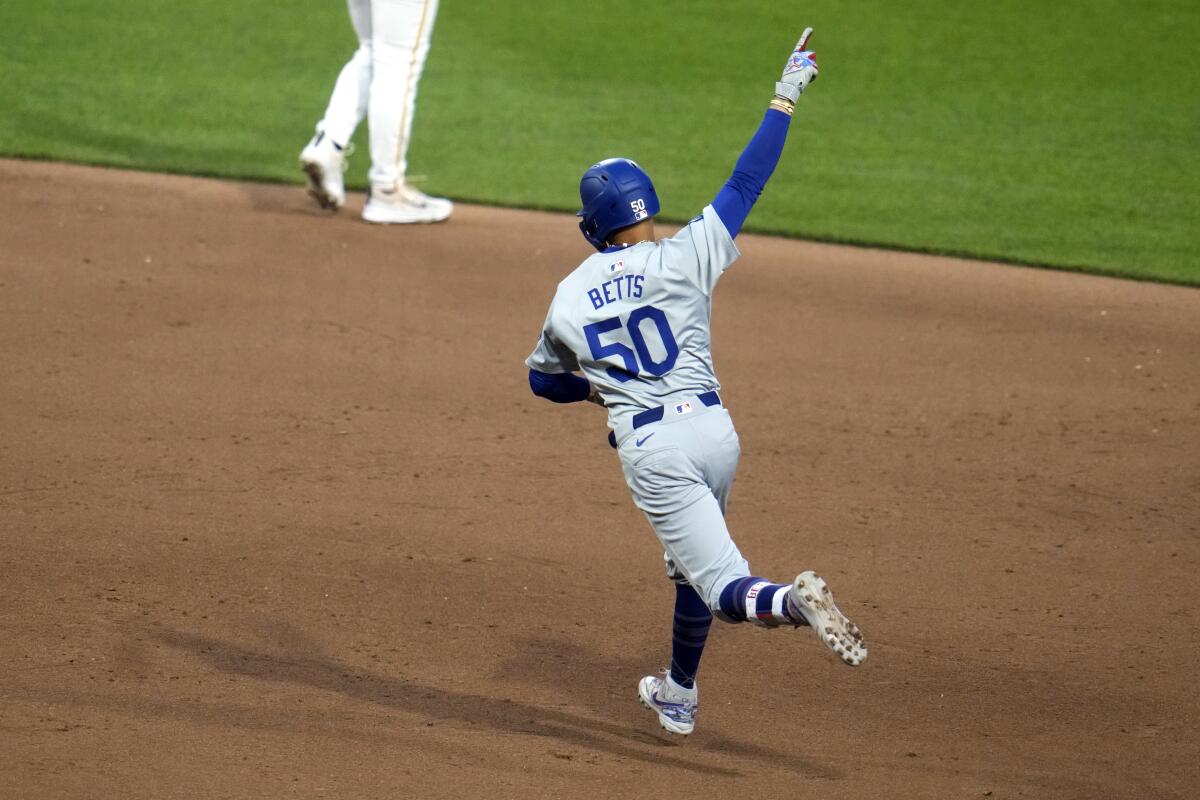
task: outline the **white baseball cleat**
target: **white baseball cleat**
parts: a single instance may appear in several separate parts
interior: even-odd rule
[[[345,204],[344,176],[347,151],[337,145],[318,128],[314,137],[303,150],[300,156],[300,164],[308,179],[307,191],[323,208],[336,211]]]
[[[403,224],[440,222],[448,218],[453,210],[453,203],[448,199],[429,196],[406,184],[402,184],[393,190],[389,191],[373,187],[361,215],[365,221],[381,224]]]
[[[693,732],[696,714],[698,710],[698,688],[687,689],[679,686],[670,677],[669,673],[664,677],[646,676],[640,680],[638,687],[639,700],[643,706],[655,712],[662,727],[670,733],[687,736]]]
[[[787,597],[789,604],[802,615],[824,644],[850,666],[860,666],[869,654],[859,628],[844,615],[834,602],[832,594],[824,580],[812,571],[805,571],[796,577]]]

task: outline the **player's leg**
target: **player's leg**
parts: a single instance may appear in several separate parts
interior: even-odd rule
[[[649,452],[638,451],[631,438],[619,451],[627,482],[636,503],[646,515],[664,547],[668,576],[677,583],[672,630],[671,664],[665,676],[645,676],[638,684],[638,696],[643,705],[656,712],[661,726],[669,732],[686,735],[693,731],[698,705],[698,691],[695,679],[712,619],[712,613],[696,576],[719,570],[724,566],[741,564],[740,574],[745,574],[745,564],[727,534],[725,544],[700,553],[688,550],[690,565],[677,562],[675,552],[684,531],[710,515],[722,516],[717,500],[703,481],[703,475],[676,440],[685,425],[660,427],[656,440],[663,445]]]
[[[674,583],[676,592],[672,628],[672,646],[669,673],[677,685],[686,689],[694,687],[701,659],[713,618],[712,614],[706,603],[686,580],[680,576]]]
[[[713,618],[707,603],[689,582],[677,565],[665,554],[668,577],[675,583],[676,593],[672,632],[672,656],[669,671],[670,678],[681,688],[693,689],[701,658]],[[704,476],[718,504],[723,516],[736,468],[736,452],[731,464],[727,458],[723,459],[719,471],[706,469]],[[733,434],[734,446],[737,450],[736,434]]]
[[[767,627],[813,625],[821,640],[850,665],[860,664],[867,654],[858,629],[838,609],[824,581],[807,571],[790,583],[775,583],[752,574],[729,534],[722,508],[731,487],[740,451],[729,415],[722,409],[682,424],[659,426],[658,433],[659,452],[634,456],[628,449],[628,441],[622,448],[622,460],[634,500],[648,518],[666,552],[718,618],[728,622],[752,621]]]
[[[672,635],[672,657],[669,672],[671,678],[680,688],[691,689],[694,685],[696,676],[713,617],[706,601],[702,598],[668,554],[664,554],[668,578],[676,583],[676,596]],[[727,439],[732,438],[732,448],[725,446],[718,464],[701,464],[701,474],[708,485],[723,515],[732,485],[739,449],[736,436],[730,425]]]
[[[745,621],[745,617],[731,617],[723,612],[720,601],[723,588],[752,577],[748,565],[730,536],[718,500],[707,485],[687,474],[691,471],[686,455],[679,454],[658,462],[638,464],[635,480],[635,502],[644,512],[669,559],[677,566],[709,609],[726,621]],[[683,464],[669,462],[683,460]]]
[[[721,618],[732,621],[752,620],[769,628],[785,624],[811,626],[825,644],[847,663],[856,666],[866,658],[867,651],[858,628],[838,609],[825,582],[813,572],[805,571],[788,584],[776,584],[756,576],[746,576],[730,582],[722,588],[718,602]],[[740,446],[728,412],[723,409],[718,413],[709,413],[694,423],[702,438],[708,441],[709,456],[705,460],[705,475],[722,510],[726,507],[740,453]]]
[[[372,64],[372,21],[370,0],[347,0],[349,14],[360,45],[350,60],[346,63],[338,77],[321,125],[327,135],[338,145],[344,148],[349,144],[357,127],[366,116],[370,91]]]
[[[336,210],[345,204],[344,174],[350,141],[357,126],[365,116],[369,91],[371,70],[371,35],[370,0],[348,0],[349,15],[359,42],[359,47],[340,72],[323,118],[317,123],[315,135],[302,152],[300,158],[301,165],[308,178],[308,191],[323,207]]]
[[[448,217],[453,207],[449,200],[427,197],[407,184],[407,157],[419,81],[429,49],[438,7],[438,0],[372,0],[372,72],[368,110],[372,165],[370,170],[371,196],[363,218],[373,222],[436,222]]]
[[[619,450],[625,476],[635,503],[646,515],[662,545],[668,562],[683,575],[712,611],[720,611],[719,601],[721,590],[730,583],[750,576],[749,567],[730,535],[724,517],[724,506],[731,488],[740,450],[736,434],[727,413],[721,408],[695,419],[656,427],[652,449],[636,448],[634,441],[626,440]]]
[[[674,580],[676,594],[672,630],[671,664],[662,677],[652,675],[641,678],[638,688],[639,698],[643,705],[657,713],[662,727],[672,733],[687,735],[693,731],[698,707],[698,693],[696,677],[713,616],[706,603],[668,560],[668,576]]]

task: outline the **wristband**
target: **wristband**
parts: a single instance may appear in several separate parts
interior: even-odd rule
[[[769,106],[790,116],[794,113],[795,104],[787,98],[776,95],[770,102]]]

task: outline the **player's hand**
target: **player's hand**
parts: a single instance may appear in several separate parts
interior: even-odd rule
[[[811,27],[805,29],[785,66],[781,79],[776,85],[776,95],[795,103],[804,91],[818,76],[818,67],[815,53],[806,49],[813,31]]]
[[[607,407],[597,388],[593,386],[586,400],[602,407]]]

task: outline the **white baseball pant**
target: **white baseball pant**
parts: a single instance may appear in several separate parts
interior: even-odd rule
[[[418,85],[428,53],[439,0],[347,0],[350,16],[360,46],[340,72],[321,125],[327,136],[342,147],[348,144],[359,123],[367,116],[369,127],[371,164],[369,178],[373,187],[391,191],[404,182],[407,171],[407,156]]]
[[[713,612],[718,611],[721,591],[730,582],[750,575],[749,567],[730,535],[723,515],[740,456],[740,444],[728,411],[722,407],[704,408],[697,400],[694,413],[675,415],[668,411],[662,420],[631,431],[617,430],[618,455],[635,504],[643,511],[664,548],[670,576],[681,572]]]

